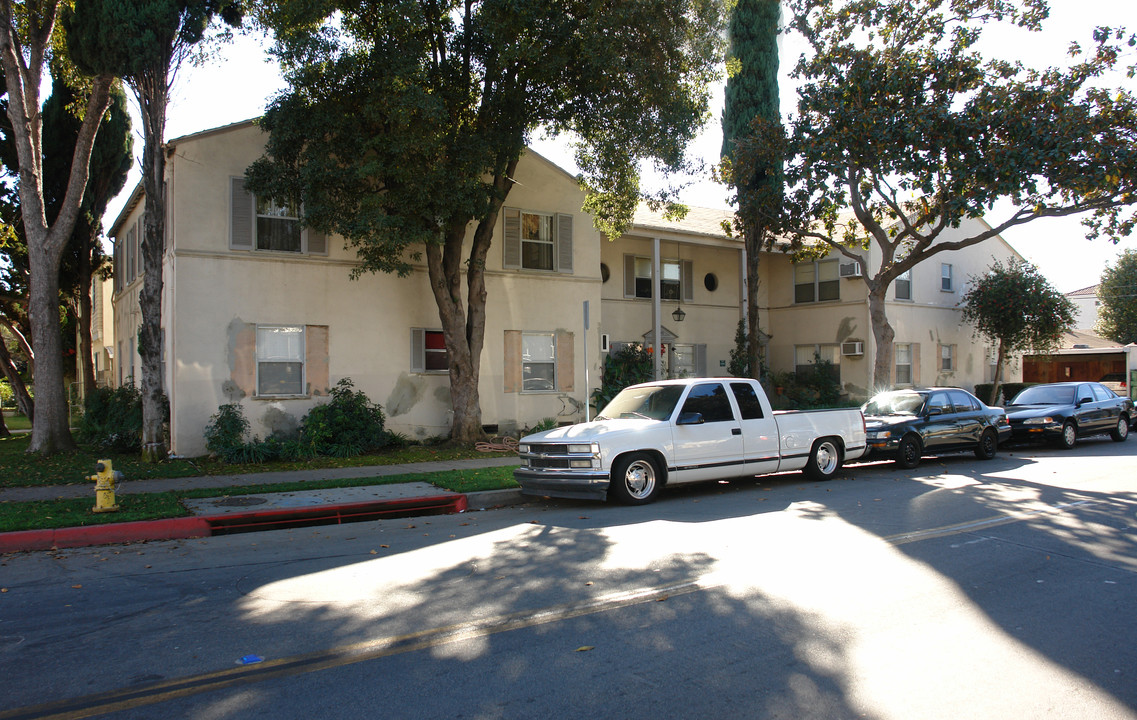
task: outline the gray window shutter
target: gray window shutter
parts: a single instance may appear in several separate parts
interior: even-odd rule
[[[695,362],[695,372],[698,377],[707,377],[707,348],[706,344],[697,344],[694,346]]]
[[[254,227],[254,205],[252,195],[245,190],[243,178],[231,178],[230,199],[231,220],[230,229],[230,249],[236,249],[249,250],[253,249]]]
[[[693,262],[688,260],[681,261],[681,285],[683,301],[688,302],[693,302]]]
[[[557,248],[557,270],[562,273],[573,273],[573,216],[569,214],[556,214],[554,218],[557,236],[556,244]]]
[[[309,228],[305,230],[307,237],[307,250],[309,254],[324,255],[328,255],[327,237],[325,233]]]
[[[521,268],[521,228],[520,211],[515,208],[504,208],[503,213],[503,268]]]
[[[629,298],[635,297],[636,293],[635,284],[635,257],[631,255],[624,255],[624,297]]]
[[[411,372],[416,373],[421,373],[425,372],[425,331],[421,328],[411,328],[411,340],[410,344],[411,348],[410,367]]]

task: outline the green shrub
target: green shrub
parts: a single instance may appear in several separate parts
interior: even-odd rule
[[[835,373],[831,362],[815,356],[815,363],[811,365],[807,371],[801,373],[791,372],[767,373],[763,379],[763,385],[774,409],[811,409],[836,407],[849,404],[842,400],[840,383],[834,379]]]
[[[371,402],[365,393],[354,390],[352,381],[346,378],[339,381],[331,391],[331,400],[327,403],[313,407],[301,422],[300,439],[318,454],[339,457],[347,457],[383,447],[389,443],[389,436],[385,430],[385,418],[380,406]]]
[[[635,384],[653,380],[654,370],[652,355],[639,345],[627,345],[616,352],[610,354],[605,358],[600,387],[593,391],[591,397],[593,408],[598,412],[605,406],[624,388]]]
[[[141,451],[142,428],[142,404],[141,393],[134,385],[124,385],[117,388],[96,388],[87,394],[84,403],[84,412],[79,426],[78,435],[80,442],[99,450],[111,450],[127,453]]]
[[[243,413],[242,405],[235,403],[220,405],[218,412],[211,417],[204,429],[204,438],[206,442],[206,446],[210,453],[228,462],[240,462],[232,458],[242,455],[245,444],[245,437],[249,429],[249,424]]]

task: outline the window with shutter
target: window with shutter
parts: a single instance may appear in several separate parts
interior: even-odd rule
[[[573,273],[573,216],[568,214],[554,214],[526,211],[515,208],[504,208],[502,212],[503,222],[503,268],[568,273]]]
[[[693,262],[670,259],[660,259],[660,295],[663,300],[682,300],[688,302],[693,301]],[[648,257],[625,255],[625,297],[648,299],[652,298],[652,259]]]
[[[449,368],[448,352],[445,346],[444,336],[441,330],[418,328],[411,328],[411,371],[417,373],[447,373]]]
[[[292,203],[279,203],[270,199],[260,198],[245,190],[244,178],[232,177],[230,181],[230,234],[229,245],[231,249],[321,255],[328,255],[328,239],[325,233],[301,226],[302,207]]]

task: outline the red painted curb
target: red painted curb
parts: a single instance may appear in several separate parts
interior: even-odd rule
[[[150,540],[180,539],[209,536],[211,532],[208,523],[201,518],[190,517],[160,520],[132,522],[54,529],[20,531],[0,533],[0,552],[12,552],[58,548],[70,548],[104,544],[123,543]]]
[[[0,553],[80,547],[154,540],[168,540],[207,537],[213,535],[215,527],[221,534],[239,527],[268,530],[291,521],[335,518],[337,522],[349,521],[354,516],[376,519],[384,515],[418,509],[458,513],[468,510],[468,497],[464,494],[374,502],[354,503],[221,515],[179,518],[54,529],[17,531],[0,533]]]

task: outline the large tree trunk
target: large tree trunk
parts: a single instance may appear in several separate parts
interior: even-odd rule
[[[49,3],[43,15],[23,21],[16,19],[13,4],[3,3],[0,31],[0,56],[8,98],[7,109],[18,159],[20,207],[29,253],[29,315],[36,361],[35,374],[36,410],[29,451],[46,454],[75,447],[69,428],[59,315],[59,268],[63,249],[74,228],[89,174],[89,161],[96,133],[110,101],[110,76],[94,78],[73,155],[66,193],[54,223],[50,227],[46,219],[42,177],[42,121],[40,113],[40,87],[46,54],[51,42],[58,4]]]
[[[165,248],[165,214],[164,155],[162,149],[167,104],[165,74],[161,76],[140,81],[138,92],[144,127],[143,180],[145,195],[144,231],[141,247],[144,279],[139,299],[142,319],[138,342],[141,370],[141,387],[143,420],[142,437],[142,456],[146,462],[157,462],[166,459],[164,384],[162,368],[163,331],[161,326],[164,252]]]
[[[76,448],[69,427],[69,410],[64,383],[61,327],[59,315],[59,289],[58,272],[61,253],[49,253],[44,240],[34,241],[29,231],[30,291],[30,320],[32,328],[32,342],[36,355],[34,383],[36,408],[29,451],[47,454]]]
[[[84,246],[79,255],[79,275],[80,285],[78,294],[79,300],[78,325],[79,335],[79,363],[81,367],[81,384],[84,398],[96,388],[96,378],[93,361],[92,338],[92,272],[91,265],[92,249],[97,241],[98,230],[96,225],[92,230],[93,237],[83,239]]]
[[[869,394],[874,394],[891,386],[891,370],[893,351],[894,330],[888,321],[885,309],[887,283],[881,283],[875,286],[869,283],[869,293],[868,297],[870,318],[875,344],[875,356],[872,383]]]
[[[485,285],[485,263],[499,213],[513,181],[509,179],[515,175],[517,159],[508,163],[495,181],[496,192],[485,215],[480,218],[474,233],[468,258],[463,256],[463,247],[468,223],[466,218],[455,218],[449,225],[443,246],[428,244],[426,250],[429,278],[443,328],[443,335],[449,358],[449,371],[452,412],[451,441],[461,444],[470,444],[485,438],[481,415],[479,390],[480,360],[484,344],[487,293]],[[466,302],[463,308],[463,262],[466,268]]]

